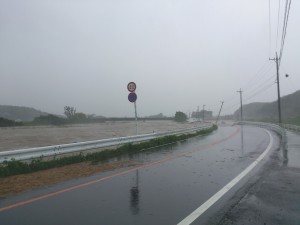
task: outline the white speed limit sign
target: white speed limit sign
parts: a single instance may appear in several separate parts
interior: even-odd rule
[[[129,92],[134,92],[136,89],[136,84],[134,82],[130,82],[129,84],[128,82],[127,88]]]

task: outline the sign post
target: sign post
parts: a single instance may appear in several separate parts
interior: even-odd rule
[[[130,82],[129,84],[128,82],[127,88],[130,93],[129,92],[128,98],[129,102],[134,103],[135,114],[136,128],[136,135],[138,135],[138,124],[137,113],[137,109],[136,104],[137,96],[135,92],[136,88],[136,84],[134,82]]]
[[[134,102],[135,114],[136,128],[136,135],[138,135],[138,124],[137,115],[137,111],[136,102]]]

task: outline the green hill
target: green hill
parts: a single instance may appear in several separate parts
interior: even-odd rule
[[[0,118],[4,118],[9,120],[20,121],[31,121],[36,117],[42,116],[43,115],[47,115],[47,113],[37,110],[33,108],[27,107],[14,106],[4,105],[0,105]]]
[[[247,104],[243,106],[243,116],[245,120],[266,120],[270,121],[274,120],[276,121],[278,117],[278,110],[277,101],[273,101],[275,102],[265,103],[253,103]],[[300,90],[293,93],[294,94],[287,95],[281,98],[282,117],[283,121],[286,121],[292,118],[300,117]],[[240,116],[240,109],[238,109],[238,110],[234,112],[234,118],[239,120]]]

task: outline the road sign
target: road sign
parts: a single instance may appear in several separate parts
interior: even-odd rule
[[[134,82],[130,82],[129,84],[128,82],[127,88],[129,92],[134,92],[136,89],[136,84]]]
[[[138,136],[138,124],[137,113],[136,104],[137,96],[135,92],[136,88],[136,86],[135,82],[129,82],[127,86],[128,91],[130,92],[128,96],[128,98],[129,102],[134,103],[135,114],[136,128],[136,133]]]
[[[136,93],[132,92],[130,94],[129,92],[128,99],[129,101],[133,103],[134,102],[136,102],[137,98],[137,97]]]

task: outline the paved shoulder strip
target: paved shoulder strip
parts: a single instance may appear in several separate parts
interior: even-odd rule
[[[226,185],[214,195],[199,207],[184,219],[179,223],[176,225],[188,225],[195,221],[200,216],[215,203],[223,196],[233,187],[242,179],[266,156],[270,150],[273,144],[273,140],[272,136],[270,132],[266,130],[269,136],[269,140],[270,140],[268,145],[264,152],[251,164],[243,171],[236,177]]]

